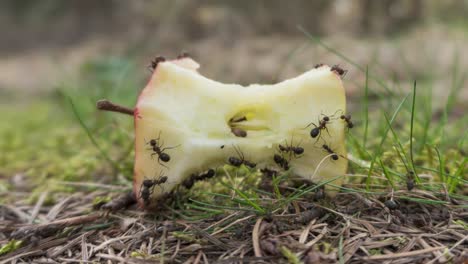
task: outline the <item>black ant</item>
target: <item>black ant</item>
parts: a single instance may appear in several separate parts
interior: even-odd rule
[[[182,184],[185,188],[189,189],[193,186],[196,181],[200,181],[214,177],[215,175],[216,174],[214,169],[209,169],[209,170],[201,174],[191,174],[191,176],[183,181]]]
[[[330,117],[326,116],[325,116],[320,120],[319,118],[318,125],[319,123],[318,127],[315,123],[311,123],[304,128],[306,128],[310,126],[310,125],[314,125],[315,126],[310,132],[310,136],[313,138],[320,136],[321,132],[321,130],[325,129],[329,135],[328,129],[326,126],[330,121]],[[318,137],[317,140],[319,139]]]
[[[345,115],[343,113],[340,117],[340,119],[344,120],[347,124],[348,129],[350,129],[354,127],[354,125],[352,121],[351,120],[351,115],[347,114],[349,115]]]
[[[283,156],[275,153],[273,158],[276,164],[281,167],[281,168],[285,170],[289,170],[289,164],[288,160],[286,160]]]
[[[323,144],[322,148],[330,154],[332,154],[331,157],[334,160],[338,160],[339,156],[338,158],[338,154],[335,153],[328,145],[324,144]]]
[[[247,136],[247,132],[245,130],[238,128],[231,128],[231,132],[237,137],[245,137]]]
[[[293,154],[295,155],[293,156],[298,156],[304,153],[304,148],[297,146],[292,146],[292,141],[291,139],[291,144],[289,145],[288,146],[286,141],[286,146],[279,144],[278,147],[281,153],[282,152],[289,152]]]
[[[140,198],[142,198],[145,202],[146,205],[148,205],[150,201],[149,199],[154,190],[154,188],[156,185],[160,185],[166,182],[167,182],[168,178],[167,176],[162,176],[161,178],[162,173],[161,171],[160,177],[157,179],[153,180],[145,179],[142,183],[142,185],[140,193]]]
[[[321,67],[325,64],[321,63],[318,63],[320,64],[317,64],[313,67],[316,69]]]
[[[181,59],[185,58],[190,57],[190,54],[187,52],[183,52],[177,56],[177,59]]]
[[[237,167],[241,166],[243,164],[251,168],[255,168],[256,167],[256,163],[251,162],[247,160],[245,160],[243,153],[238,149],[234,146],[234,148],[239,157],[234,157],[230,156],[228,160],[231,165]]]
[[[157,67],[157,65],[161,62],[163,62],[167,60],[162,56],[158,56],[154,59],[153,59],[148,67],[151,70],[149,71],[154,71]]]
[[[161,163],[160,162],[160,161],[165,162],[169,162],[170,160],[171,159],[169,154],[163,152],[166,150],[171,149],[178,147],[178,146],[173,147],[169,147],[163,148],[163,144],[159,142],[161,131],[157,139],[151,139],[149,143],[150,144],[152,148],[150,149],[154,152],[151,155],[152,158],[154,154],[155,155],[158,155],[158,163],[163,166],[166,167],[166,166]]]
[[[330,70],[333,72],[337,73],[342,78],[346,75],[347,71],[347,70],[342,69],[339,65],[333,65]]]

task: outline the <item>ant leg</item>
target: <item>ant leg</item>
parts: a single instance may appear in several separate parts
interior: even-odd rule
[[[301,129],[306,129],[307,128],[311,125],[314,125],[316,127],[318,126],[314,123],[312,122],[310,123],[305,127]]]
[[[173,149],[178,147],[182,145],[180,143],[179,145],[171,147],[162,148],[161,151],[162,152],[164,152],[166,150]]]
[[[242,161],[244,161],[244,157],[242,152],[241,152],[240,148],[237,147],[233,145],[233,147],[235,150],[237,154]]]
[[[331,136],[329,132],[327,127],[323,128],[325,129],[329,136]]]
[[[158,138],[157,137],[156,141],[159,142],[161,133],[161,131],[159,131]]]
[[[329,117],[332,117],[336,119],[339,119],[339,116],[343,115],[344,113],[345,112],[341,109],[338,109],[334,114]],[[336,113],[341,113],[341,115],[336,116],[338,114]]]
[[[165,165],[166,164],[161,163],[161,159],[162,158],[158,157],[158,162],[159,164],[167,169],[168,169],[170,168]]]

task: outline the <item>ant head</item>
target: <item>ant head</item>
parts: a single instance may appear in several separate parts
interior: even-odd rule
[[[331,120],[330,119],[328,116],[324,116],[323,119],[323,120],[327,122]]]
[[[333,154],[332,157],[333,160],[338,160],[338,158],[339,158],[337,154]]]
[[[155,139],[151,139],[149,143],[150,143],[151,146],[156,146],[157,142]]]

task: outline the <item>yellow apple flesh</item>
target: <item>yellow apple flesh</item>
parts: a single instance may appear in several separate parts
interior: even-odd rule
[[[278,152],[278,144],[304,147],[304,153],[297,158],[292,157],[289,162],[293,174],[317,182],[341,176],[332,183],[340,185],[347,168],[345,141],[345,123],[336,113],[345,113],[346,104],[345,93],[340,76],[325,65],[307,72],[297,77],[272,85],[253,84],[248,86],[221,83],[208,79],[197,72],[198,64],[189,57],[177,60],[161,62],[157,66],[150,81],[139,97],[135,110],[135,145],[134,190],[141,206],[154,205],[163,194],[170,191],[193,173],[198,173],[227,164],[229,157],[239,157],[236,148],[240,150],[246,159],[257,164],[257,168],[278,168],[273,159],[274,154]],[[142,186],[145,179],[157,179],[163,175],[168,177],[166,182],[153,188],[150,199],[145,203],[142,199]],[[318,137],[312,139],[310,132],[324,116],[332,116],[325,129],[321,129]],[[170,160],[165,162],[157,158],[160,156],[151,149],[150,140],[159,138],[157,142],[162,152],[170,155]],[[323,148],[324,143],[340,156],[335,161]],[[232,133],[233,126],[248,133],[246,137],[239,137]],[[231,122],[244,117],[247,119],[241,122]]]

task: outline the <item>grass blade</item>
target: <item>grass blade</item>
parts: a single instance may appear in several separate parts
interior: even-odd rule
[[[387,127],[383,135],[379,145],[376,151],[376,154],[373,156],[368,173],[368,176],[366,180],[366,185],[367,190],[369,190],[369,186],[371,182],[371,176],[377,156],[380,156],[384,142],[385,142],[388,132],[390,129],[391,124],[392,124],[403,105],[406,101],[410,94],[407,94],[401,101],[399,105],[398,105],[391,118],[389,121],[389,125],[387,125]]]
[[[415,169],[414,163],[413,152],[414,152],[413,145],[413,140],[414,120],[415,107],[416,99],[416,81],[414,81],[413,92],[412,104],[411,113],[410,133],[410,157],[413,173],[414,171],[415,177],[418,181],[419,179],[418,175]]]
[[[69,102],[71,106],[73,112],[78,121],[79,121],[80,125],[86,133],[89,139],[99,152],[102,157],[113,167],[115,171],[119,171],[119,167],[117,163],[111,159],[103,149],[99,145],[89,129],[81,118],[76,107],[75,106],[72,99],[67,95],[65,95]]]
[[[369,79],[368,70],[368,66],[366,66],[366,71],[365,88],[364,105],[365,123],[364,132],[363,143],[363,147],[366,148],[367,139],[368,133],[368,129],[369,111],[369,104],[368,91],[369,93],[368,84],[368,77]]]

